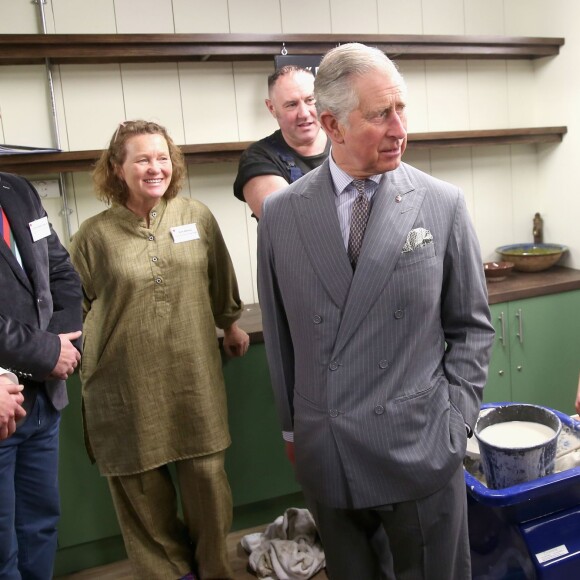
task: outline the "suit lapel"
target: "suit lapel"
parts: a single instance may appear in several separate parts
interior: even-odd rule
[[[356,270],[353,278],[336,341],[333,356],[337,356],[370,310],[387,284],[398,261],[408,233],[415,222],[426,192],[425,188],[414,188],[402,166],[398,169],[385,175],[374,196],[373,205]]]
[[[352,270],[345,250],[338,220],[336,206],[329,167],[327,160],[317,173],[313,176],[305,189],[300,194],[293,197],[294,211],[300,215],[297,222],[302,242],[313,267],[329,295],[337,307],[342,310],[346,301],[352,280]]]
[[[11,268],[16,276],[30,293],[34,294],[31,282],[35,276],[35,263],[32,252],[31,240],[28,223],[22,218],[22,213],[19,209],[18,195],[6,181],[0,181],[0,203],[10,223],[11,229],[23,262],[23,266],[20,265],[10,248],[3,241],[0,245],[0,252],[1,258],[5,260]]]

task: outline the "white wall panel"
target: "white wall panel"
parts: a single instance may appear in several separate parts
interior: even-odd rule
[[[121,74],[125,107],[125,115],[128,120],[142,119],[155,122],[165,126],[175,143],[182,145],[185,141],[181,96],[177,63],[158,63],[154,64],[121,64]]]
[[[506,61],[508,95],[509,127],[515,128],[537,125],[535,106],[536,108],[536,84],[534,76],[534,64],[530,61],[517,61]],[[539,124],[543,125],[545,124],[542,120]]]
[[[515,36],[549,36],[550,34],[546,32],[546,26],[549,20],[554,17],[554,12],[559,12],[562,8],[564,3],[560,0],[554,0],[548,4],[544,1],[530,0],[505,0],[504,8],[505,28],[505,34]],[[563,12],[569,14],[568,5]],[[555,9],[557,5],[558,10]]]
[[[330,4],[332,33],[343,33],[378,34],[378,12],[376,0],[357,0],[356,4],[352,4],[343,0],[329,0]]]
[[[538,188],[539,177],[538,173],[537,150],[536,145],[511,145],[510,150],[512,185],[513,213],[513,237],[508,243],[514,243],[533,242],[532,221],[535,213],[540,212],[543,216],[546,210],[550,214],[550,204],[544,204]],[[545,236],[545,241],[559,242],[559,240],[550,240]]]
[[[472,35],[504,35],[505,26],[504,21],[504,0],[487,0],[483,2],[480,0],[464,0],[465,22],[465,33]]]
[[[408,149],[404,154],[403,159],[404,162],[428,174],[432,174],[431,157],[429,149],[414,150],[412,149]]]
[[[115,64],[86,66],[80,65],[61,65],[61,78],[69,143],[71,150],[101,149],[108,145],[110,139],[119,123],[126,119],[119,65]]]
[[[235,178],[236,165],[231,162],[221,164],[202,165],[189,166],[189,172],[190,186],[193,198],[206,204],[217,220],[234,264],[242,300],[247,303],[255,303],[253,273],[251,268],[244,205],[233,196],[232,184]]]
[[[229,33],[228,3],[227,0],[212,0],[209,2],[206,0],[172,0],[176,33]]]
[[[422,0],[405,0],[405,3],[398,0],[377,0],[379,29],[379,34],[423,34]]]
[[[236,97],[231,63],[180,63],[179,68],[185,137],[185,143],[205,143],[239,141],[236,109]]]
[[[230,27],[231,33],[281,33],[282,29],[280,7],[279,2],[271,0],[228,0]]]
[[[0,0],[0,34],[33,34],[38,33],[42,30],[38,16],[38,7],[33,2],[18,0]]]
[[[423,34],[457,35],[465,34],[464,11],[463,0],[426,0],[422,2],[423,16]]]
[[[494,253],[496,247],[514,242],[514,210],[509,146],[496,146],[492,147],[476,147],[472,148],[473,170],[473,182],[475,218],[484,261],[494,260],[499,257]]]
[[[268,96],[267,87],[267,76],[274,71],[274,65],[263,63],[234,63],[234,76],[236,95],[236,102],[239,131],[239,140],[243,141],[256,140],[266,136],[278,128],[277,124],[266,108],[264,101]]]
[[[69,207],[73,212],[71,215],[71,232],[73,236],[81,225],[86,219],[103,211],[108,207],[105,203],[98,200],[94,192],[93,184],[91,176],[88,172],[75,172],[68,177],[67,182],[67,196]]]
[[[46,72],[43,65],[30,65],[28,66],[8,66],[0,67],[0,109],[3,120],[3,127],[5,142],[9,144],[42,147],[50,147],[54,146],[51,123],[51,112],[46,81]]]
[[[467,69],[467,63],[463,61],[426,61],[426,80],[429,122],[429,131],[442,131],[465,130],[470,129]]]
[[[171,0],[114,0],[117,28],[117,33],[174,33],[174,28],[173,9]]]
[[[282,20],[282,32],[287,34],[292,33],[332,33],[331,26],[330,4],[328,0],[280,0]],[[291,53],[292,48],[288,45],[288,49]]]
[[[425,61],[402,61],[399,63],[399,69],[404,78],[406,84],[408,88],[407,103],[406,109],[408,122],[408,132],[424,132],[429,131],[429,116],[427,95]]]
[[[52,12],[54,19],[54,32],[61,34],[113,33],[117,32],[116,28],[114,4],[114,0],[52,0]]]
[[[469,120],[469,129],[494,129],[509,127],[509,118],[508,91],[506,73],[506,66],[504,61],[471,60],[467,62],[468,72]]]
[[[437,178],[446,181],[455,185],[463,191],[471,218],[476,224],[473,181],[472,152],[472,148],[460,147],[451,147],[453,148],[435,149],[431,151],[431,159],[432,175]]]

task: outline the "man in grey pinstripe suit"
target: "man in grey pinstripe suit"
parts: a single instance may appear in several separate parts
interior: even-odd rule
[[[478,415],[493,337],[479,246],[461,190],[400,162],[406,144],[405,83],[392,62],[380,51],[355,43],[336,47],[323,58],[314,86],[319,118],[332,143],[331,157],[320,167],[266,200],[259,226],[259,288],[265,340],[272,382],[287,448],[315,519],[324,545],[331,580],[372,580],[380,577],[379,567],[390,561],[388,577],[401,579],[462,580],[471,579],[465,492],[462,464],[467,438]],[[353,204],[361,192],[353,186],[353,179],[364,180],[364,193],[371,207],[358,260],[347,257]],[[384,529],[387,539],[379,550],[370,540]]]

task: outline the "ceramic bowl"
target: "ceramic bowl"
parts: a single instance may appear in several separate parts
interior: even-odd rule
[[[540,243],[536,244],[530,243],[516,244],[498,247],[495,251],[502,256],[502,259],[513,263],[516,270],[524,272],[536,272],[545,270],[556,264],[564,252],[568,250],[567,246],[559,244],[554,244]]]
[[[505,261],[503,262],[490,262],[484,263],[484,270],[486,278],[490,282],[495,282],[504,280],[507,276],[514,268],[514,263]]]

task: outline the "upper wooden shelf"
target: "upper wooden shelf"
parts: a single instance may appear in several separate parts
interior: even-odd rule
[[[408,149],[442,148],[510,144],[556,143],[561,141],[568,128],[564,126],[553,127],[441,132],[423,133],[409,133],[408,138]],[[80,151],[49,153],[35,153],[0,155],[0,171],[25,175],[37,175],[90,170],[101,154],[101,150],[86,150]],[[182,145],[181,147],[188,164],[198,164],[237,161],[242,153],[252,142],[252,141],[223,143]]]
[[[56,64],[85,63],[194,61],[219,60],[223,61],[244,60],[268,60],[281,53],[284,46],[290,55],[322,54],[337,45],[355,41],[378,47],[394,59],[532,59],[556,55],[564,42],[562,38],[492,36],[399,35],[343,34],[83,34],[0,34],[0,65],[44,63],[47,59]]]

